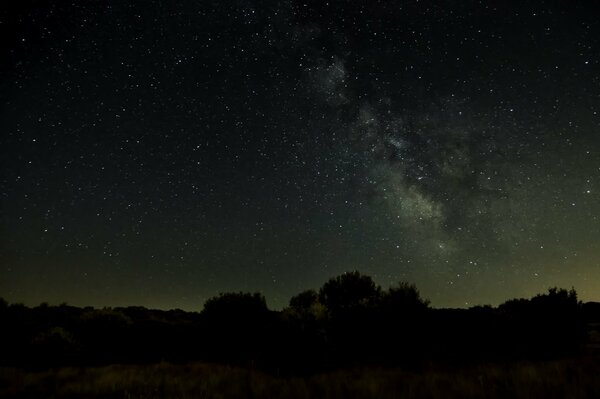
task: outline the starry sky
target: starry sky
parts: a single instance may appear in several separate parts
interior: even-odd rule
[[[261,291],[272,309],[284,308],[291,296],[307,288],[318,288],[326,279],[350,270],[362,271],[384,287],[399,281],[413,281],[434,307],[465,307],[542,293],[550,286],[576,287],[581,300],[600,300],[600,8],[597,2],[459,1],[173,1],[161,0],[45,2],[25,0],[0,7],[0,295],[12,302],[109,306],[132,305],[199,310],[206,299],[223,291]]]

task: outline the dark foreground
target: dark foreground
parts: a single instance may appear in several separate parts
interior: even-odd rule
[[[600,398],[600,362],[599,358],[583,358],[540,362],[524,362],[497,364],[486,364],[456,368],[430,366],[418,371],[373,368],[335,371],[306,377],[279,377],[253,370],[201,363],[179,365],[164,363],[149,365],[120,365],[80,368],[65,367],[42,372],[27,372],[13,368],[0,369],[0,398],[38,398],[43,397],[66,398]]]
[[[357,272],[350,272],[331,279],[317,291],[307,290],[293,297],[288,308],[278,311],[268,309],[265,298],[257,293],[225,293],[208,300],[201,312],[163,311],[134,307],[101,309],[43,305],[32,308],[0,300],[0,393],[1,398],[418,398],[600,398],[600,303],[580,303],[574,290],[553,288],[530,299],[513,299],[496,307],[482,306],[466,309],[432,309],[413,285],[403,283],[385,290],[374,283],[372,279]]]

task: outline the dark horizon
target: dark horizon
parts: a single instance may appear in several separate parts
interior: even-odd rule
[[[147,398],[229,396],[239,398],[292,398],[322,397],[339,398],[454,397],[533,398],[572,394],[579,398],[596,398],[600,388],[598,377],[600,346],[600,303],[581,303],[574,289],[553,288],[527,299],[509,299],[497,307],[475,307],[468,309],[434,309],[415,286],[407,283],[386,289],[377,285],[371,277],[357,272],[349,272],[329,279],[318,288],[297,293],[290,300],[289,307],[281,311],[269,310],[264,296],[257,293],[225,293],[209,299],[200,312],[165,311],[134,307],[92,309],[69,306],[40,306],[33,308],[0,302],[0,398],[25,398],[41,396],[66,397],[108,397],[135,396]]]
[[[150,311],[182,311],[188,313],[202,313],[205,303],[222,295],[237,294],[252,295],[256,294],[261,295],[265,298],[267,308],[271,311],[280,312],[290,308],[290,301],[299,294],[308,291],[318,291],[319,287],[308,287],[293,294],[283,306],[279,307],[275,307],[270,304],[269,298],[259,291],[248,291],[236,290],[220,292],[213,296],[207,298],[198,307],[192,308],[171,308],[151,307],[133,303],[126,304],[106,305],[101,304],[97,305],[72,303],[65,301],[53,303],[46,301],[32,304],[18,301],[10,301],[7,297],[0,296],[0,300],[5,300],[8,306],[15,305],[23,305],[29,308],[34,308],[42,306],[56,307],[65,305],[82,309],[87,308],[102,309],[144,308]],[[422,295],[422,299],[426,301],[430,309],[447,310],[454,310],[480,308],[490,307],[495,309],[510,301],[519,300],[528,300],[533,297],[545,294],[551,289],[572,290],[578,294],[576,287],[565,287],[551,286],[542,291],[534,293],[528,296],[520,297],[508,297],[494,304],[489,303],[473,304],[469,306],[457,307],[443,307],[435,306],[426,296]],[[377,281],[373,280],[375,284],[383,290],[385,290],[406,284],[414,287],[420,292],[419,287],[409,282],[399,282],[388,287],[377,284]],[[600,304],[600,301],[588,300],[583,300],[578,296],[578,300],[583,304]],[[343,273],[338,276],[332,276],[329,280],[348,274],[357,273],[362,274],[356,270]]]

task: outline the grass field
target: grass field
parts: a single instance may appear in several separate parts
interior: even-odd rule
[[[117,365],[89,368],[63,368],[41,372],[27,372],[16,369],[0,369],[0,398],[244,398],[600,398],[600,360],[592,358],[543,362],[527,362],[499,365],[481,365],[455,369],[434,367],[418,372],[410,372],[405,370],[371,369],[344,370],[302,378],[298,377],[277,377],[256,371],[217,365],[203,364],[178,365],[163,363],[148,365]]]

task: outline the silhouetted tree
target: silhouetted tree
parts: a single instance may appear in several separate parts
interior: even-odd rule
[[[376,317],[375,310],[380,300],[381,289],[370,277],[354,271],[330,279],[322,286],[319,292],[319,300],[327,309],[327,324],[326,328],[328,344],[332,359],[338,364],[348,364],[359,363],[373,358],[377,336]]]
[[[206,352],[211,360],[223,360],[236,363],[250,362],[254,363],[266,355],[266,346],[271,337],[270,330],[273,320],[263,295],[258,293],[252,293],[223,293],[206,301],[201,316],[207,342]]]
[[[427,331],[425,318],[429,302],[421,298],[420,294],[415,285],[404,282],[400,282],[381,293],[375,307],[371,311],[375,317],[371,322],[374,327],[374,335],[372,339],[377,349],[379,359],[385,359],[386,363],[409,362],[423,352],[425,335]]]
[[[312,321],[323,318],[326,314],[326,308],[319,300],[319,296],[315,290],[306,290],[292,297],[288,308],[284,310],[284,313],[305,321]]]
[[[327,334],[326,330],[327,322],[327,309],[319,300],[316,290],[306,290],[290,298],[290,306],[281,312],[285,338],[280,341],[281,349],[280,363],[287,364],[287,368],[300,372],[304,372],[319,369],[327,355]]]
[[[267,307],[265,298],[262,294],[256,293],[222,293],[215,297],[208,299],[205,303],[201,314],[205,320],[222,320],[226,319],[233,320],[254,320],[263,318],[269,311]]]
[[[316,291],[312,289],[306,290],[292,297],[289,304],[292,309],[299,312],[304,312],[310,309],[314,304],[318,303],[318,295]]]
[[[0,297],[0,311],[3,311],[7,309],[8,307],[8,303],[4,298]]]
[[[421,297],[419,292],[415,285],[405,282],[401,282],[394,286],[390,287],[382,296],[383,306],[396,312],[417,312],[426,310],[429,306],[429,301],[422,298]]]
[[[319,299],[322,304],[326,306],[331,315],[336,315],[349,312],[353,313],[361,308],[365,308],[373,304],[378,300],[381,293],[381,288],[374,282],[370,276],[363,275],[357,271],[352,271],[330,279],[322,286],[319,292]]]
[[[574,289],[568,290],[554,287],[548,289],[548,293],[536,295],[531,300],[519,299],[510,300],[498,306],[506,321],[506,339],[515,350],[515,352],[530,356],[543,357],[559,354],[573,353],[580,350],[586,338],[586,325],[581,303],[577,299],[577,294]]]
[[[531,300],[532,305],[541,309],[547,309],[553,312],[560,311],[575,311],[579,304],[577,298],[577,294],[574,288],[568,290],[556,287],[550,287],[547,294],[539,294],[533,297]]]

